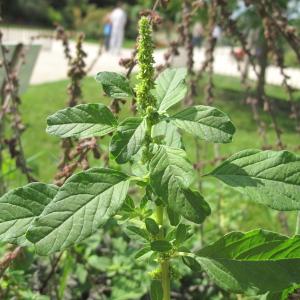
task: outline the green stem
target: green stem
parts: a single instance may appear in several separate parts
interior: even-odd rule
[[[170,300],[170,276],[169,272],[170,266],[169,260],[163,260],[161,263],[161,281],[163,289],[163,300]]]
[[[162,226],[163,224],[164,207],[161,205],[159,206],[157,206],[156,211],[156,213],[157,223]]]
[[[296,235],[300,235],[300,212],[299,210],[297,217],[296,229],[295,233]]]
[[[170,263],[168,259],[162,259],[160,263],[161,271],[161,282],[163,290],[163,300],[170,300],[170,275],[169,271],[170,267]],[[163,237],[163,228],[162,228],[164,220],[164,206],[160,205],[156,207],[156,213],[157,223],[161,226],[160,231],[161,229],[160,235],[162,239]]]

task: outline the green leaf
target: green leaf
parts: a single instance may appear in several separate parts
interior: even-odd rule
[[[145,220],[145,224],[148,231],[150,233],[153,235],[157,235],[159,232],[159,227],[155,221],[154,219],[150,218],[146,218]]]
[[[189,189],[180,189],[176,197],[173,201],[169,203],[171,209],[179,213],[186,219],[195,223],[200,224],[211,214],[211,210],[209,205],[198,191],[196,191]]]
[[[187,87],[185,82],[185,78],[188,71],[184,68],[179,68],[175,69],[167,69],[161,73],[158,77],[155,82],[156,86],[155,91],[154,89],[153,94],[157,100],[158,107],[160,112],[166,111],[166,110],[180,101],[185,97],[187,91]]]
[[[107,95],[113,98],[123,99],[132,98],[134,97],[134,93],[132,88],[130,86],[129,80],[125,77],[124,76],[117,73],[111,72],[101,72],[96,75],[96,80],[101,83],[104,91]]]
[[[210,174],[221,180],[228,185],[238,190],[247,194],[252,201],[258,202],[266,205],[274,209],[281,210],[300,210],[300,157],[287,151],[276,151],[244,150],[232,156],[224,162]]]
[[[177,228],[170,227],[169,230],[168,229],[165,233],[165,239],[169,241],[171,241],[175,239],[176,229]]]
[[[191,252],[187,247],[183,246],[180,246],[176,249],[180,252],[191,253]],[[191,234],[190,233],[189,237],[193,236]]]
[[[58,280],[56,290],[57,288],[57,293],[58,299],[64,299],[65,291],[67,287],[69,280],[69,275],[74,274],[76,277],[78,276],[79,281],[84,281],[85,273],[86,269],[82,264],[78,264],[74,255],[65,255],[67,256],[63,257],[63,261],[60,260],[61,269],[60,271],[60,275]],[[73,273],[74,271],[74,266],[76,266],[76,269],[75,274]],[[34,299],[37,300],[39,299]]]
[[[180,221],[181,215],[175,212],[169,207],[167,207],[167,212],[170,224],[173,226],[177,226],[178,225]]]
[[[172,247],[171,243],[165,240],[156,240],[152,242],[151,243],[151,250],[161,252],[167,252],[171,250],[172,248]]]
[[[183,263],[188,267],[194,272],[201,272],[202,270],[201,266],[198,262],[197,260],[192,257],[188,256],[183,256],[182,259]]]
[[[276,293],[269,292],[259,297],[259,300],[289,300],[288,294],[285,294],[286,290],[285,291],[275,292]],[[289,298],[292,299],[294,298]]]
[[[259,299],[260,300],[295,300],[299,299],[299,284],[297,285],[291,286],[291,287],[286,289],[282,291],[273,293],[274,292],[269,292],[266,294],[262,295]]]
[[[143,158],[143,148],[142,148],[137,152],[138,153],[134,155],[132,160],[130,160],[130,163],[131,171],[135,176],[143,178],[143,177],[147,176],[148,172],[147,165],[144,164],[142,160]]]
[[[154,191],[165,201],[174,198],[174,194],[173,185],[186,188],[190,186],[194,179],[194,170],[192,164],[188,161],[185,150],[170,147],[163,145],[159,145],[153,149],[154,155],[149,165],[150,173],[150,183]]]
[[[135,226],[131,225],[129,226],[127,226],[127,230],[128,230],[136,235],[137,235],[146,240],[149,240],[149,235],[145,229]]]
[[[123,173],[114,170],[101,168],[94,168],[71,176],[59,190],[53,201],[48,205],[39,218],[37,218],[29,229],[26,236],[34,244],[39,255],[46,255],[53,252],[62,250],[86,238],[92,234],[112,216],[119,210],[126,198],[129,185],[129,177]]]
[[[39,216],[54,197],[58,190],[56,186],[40,183],[31,183],[23,187],[12,190],[4,195],[0,199],[0,240],[11,243],[21,245],[26,245],[28,242],[25,237],[25,233],[34,219]]]
[[[143,257],[143,256],[151,251],[151,247],[150,246],[146,246],[142,248],[137,252],[136,253],[134,257],[137,259]]]
[[[179,224],[176,230],[176,236],[175,234],[176,239],[176,243],[180,245],[182,243],[187,239],[188,235],[189,226],[184,224]]]
[[[88,265],[97,270],[101,272],[106,272],[111,265],[112,265],[112,261],[109,257],[105,256],[90,255],[89,257],[88,255],[87,261]]]
[[[200,105],[196,106],[187,108],[169,118],[176,126],[197,137],[206,141],[217,143],[228,143],[232,141],[232,138],[235,131],[235,128],[231,121],[227,115],[221,111],[213,107]]]
[[[133,199],[131,197],[127,195],[127,196],[121,208],[122,210],[123,211],[127,213],[132,213],[135,209],[135,205]]]
[[[128,118],[118,125],[117,130],[113,136],[110,145],[110,151],[114,157],[116,161],[120,164],[126,163],[128,161],[132,158],[132,156],[138,152],[142,146],[145,138],[146,130],[146,123],[144,119],[138,118]]]
[[[84,284],[86,281],[88,276],[88,272],[85,266],[85,265],[78,263],[76,263],[76,277],[77,277],[79,282],[82,284]],[[72,266],[69,270],[69,273],[73,272],[72,271]]]
[[[281,291],[300,281],[300,236],[289,238],[272,232],[261,230],[255,230],[247,233],[236,232],[230,233],[223,237],[215,243],[200,250],[195,258],[201,266],[220,287],[235,293],[243,293],[248,295],[261,294],[271,291],[274,292]]]
[[[185,151],[181,149],[172,148],[167,146],[160,145],[154,149],[154,155],[149,165],[150,175],[150,185],[157,195],[165,202],[167,202],[169,208],[176,213],[193,222],[198,223],[202,223],[206,216],[210,215],[210,210],[209,206],[198,192],[187,189],[194,179],[193,174],[193,168],[187,159]]]
[[[177,148],[182,148],[182,139],[177,127],[170,122],[165,121],[161,121],[161,122],[157,124],[152,127],[152,132],[151,134],[153,139],[159,139],[160,143],[170,147]]]
[[[163,298],[163,290],[162,285],[160,280],[152,280],[151,283],[150,294],[151,300],[162,300]]]
[[[112,113],[105,105],[101,104],[82,104],[74,107],[70,107],[59,111],[55,113],[47,118],[47,125],[48,123],[47,132],[50,134],[58,136],[63,138],[72,137],[83,138],[95,136],[102,136],[107,134],[111,132],[116,129],[117,124],[117,120]]]

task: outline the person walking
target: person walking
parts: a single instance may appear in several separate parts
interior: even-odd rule
[[[221,28],[218,24],[214,27],[212,35],[216,42],[217,42],[221,39],[222,35],[222,30]]]
[[[192,32],[192,43],[194,47],[201,47],[202,42],[203,38],[203,35],[204,31],[201,22],[196,22],[193,27]]]
[[[110,15],[110,19],[112,27],[112,31],[111,32],[109,48],[111,53],[116,55],[120,54],[120,51],[123,43],[124,35],[124,31],[127,19],[127,16],[125,11],[123,8],[123,4],[120,2],[118,2],[117,6],[112,12]]]

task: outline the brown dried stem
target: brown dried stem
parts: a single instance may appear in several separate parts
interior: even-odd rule
[[[4,118],[5,114],[11,114],[11,126],[15,135],[10,139],[6,139],[6,143],[9,147],[11,156],[15,159],[16,163],[16,167],[20,169],[22,173],[26,176],[28,182],[36,181],[31,174],[31,171],[27,164],[21,138],[22,133],[26,127],[22,123],[20,114],[19,110],[19,106],[21,102],[20,98],[18,94],[19,81],[17,76],[18,74],[18,69],[23,62],[24,56],[24,47],[20,45],[19,47],[20,49],[19,56],[20,57],[16,58],[17,62],[12,68],[11,66],[11,62],[9,62],[6,56],[6,49],[2,42],[2,33],[0,39],[0,49],[2,57],[2,63],[4,70],[5,80],[3,90],[3,101],[0,113],[1,125],[1,131],[4,130]],[[1,135],[3,137],[4,132],[2,132]]]
[[[188,88],[188,92],[185,99],[185,104],[188,105],[193,105],[194,103],[193,97],[195,96],[196,92],[196,84],[194,78],[194,61],[193,57],[194,53],[194,48],[192,42],[191,26],[192,8],[190,0],[184,0],[182,6],[182,14],[183,36],[182,34],[184,46],[187,56],[187,71],[188,79],[187,84]]]
[[[10,265],[17,257],[21,255],[22,251],[22,248],[20,247],[16,247],[15,249],[6,253],[4,257],[0,260],[0,278],[1,278],[6,270]]]

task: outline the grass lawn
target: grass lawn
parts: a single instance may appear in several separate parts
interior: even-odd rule
[[[232,76],[214,75],[216,85],[219,89],[223,89],[229,91],[240,92],[240,93],[244,91],[244,89],[240,82],[240,79]],[[280,86],[271,85],[267,85],[265,91],[267,96],[271,98],[272,99],[282,101],[286,101],[288,100],[288,96],[285,89]],[[300,90],[298,90],[293,93],[293,97],[295,101],[300,101]],[[251,84],[255,87],[255,82],[251,80]],[[253,88],[253,92],[255,91]]]
[[[31,86],[23,96],[21,109],[24,121],[27,127],[23,137],[25,153],[27,157],[36,157],[30,163],[38,179],[45,182],[51,182],[56,171],[56,167],[60,157],[59,138],[45,134],[46,117],[60,109],[64,108],[68,98],[66,92],[67,80],[57,82]],[[227,156],[242,149],[251,148],[260,148],[261,142],[249,107],[241,102],[244,96],[241,87],[237,81],[223,76],[215,76],[215,106],[227,113],[231,118],[237,129],[233,142],[225,145],[220,145],[220,151],[222,155]],[[276,220],[277,213],[261,206],[244,201],[243,197],[236,193],[220,187],[215,181],[205,180],[203,184],[204,192],[211,202],[217,204],[219,197],[213,196],[216,189],[220,191],[223,198],[223,211],[229,210],[227,221],[225,215],[221,216],[226,224],[230,224],[232,216],[232,205],[238,203],[240,209],[238,214],[234,213],[234,217],[240,228],[245,230],[253,228],[253,223],[257,226],[282,231]],[[295,132],[294,126],[287,113],[282,111],[276,112],[280,126],[283,130],[283,140],[288,149],[295,149],[299,144],[299,137]],[[108,104],[110,99],[103,96],[102,90],[93,78],[86,78],[82,85],[84,98],[84,102],[100,102]],[[195,146],[194,139],[189,136],[183,136],[190,160],[195,161]],[[213,146],[200,142],[200,148],[201,156],[209,159],[213,157]],[[267,90],[270,95],[274,95],[281,100],[284,96],[284,91],[279,87],[268,86]],[[11,186],[20,186],[23,182],[23,176],[12,176]],[[275,138],[273,130],[268,126],[267,133],[270,144],[274,144]],[[266,123],[270,126],[270,117],[262,111],[261,114]],[[289,213],[289,222],[292,227],[295,219],[295,213]],[[125,105],[121,115],[125,116],[129,114],[129,107]],[[203,92],[197,98],[197,103],[202,104]],[[199,90],[203,89],[203,82],[199,85]],[[106,143],[104,138],[100,143]],[[256,216],[255,223],[252,215]],[[228,229],[234,229],[231,225]]]
[[[122,47],[127,49],[127,48],[129,49],[133,49],[135,47],[136,41],[137,40],[131,39],[126,39],[128,38],[124,39]],[[98,46],[100,39],[85,38],[85,42],[91,43],[93,44],[97,44]],[[103,43],[103,39],[101,39],[101,43]]]

